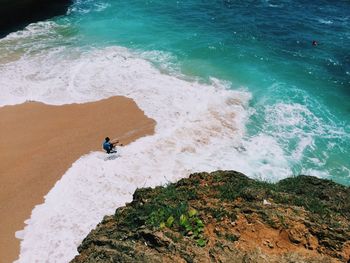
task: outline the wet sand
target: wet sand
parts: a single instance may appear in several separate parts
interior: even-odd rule
[[[120,142],[126,144],[138,138],[149,134],[153,134],[155,123],[152,119],[147,118],[132,100],[124,97],[114,97],[96,102],[81,104],[74,104],[59,106],[52,106],[34,102],[28,102],[20,105],[0,107],[0,214],[1,218],[0,231],[0,263],[11,262],[17,258],[19,253],[19,240],[15,238],[15,232],[24,228],[24,220],[30,217],[31,211],[35,205],[43,202],[43,198],[71,165],[76,160],[81,156],[92,151],[100,150],[103,139],[107,136],[111,138],[121,138]]]

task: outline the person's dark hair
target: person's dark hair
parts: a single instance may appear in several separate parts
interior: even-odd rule
[[[110,140],[109,136],[108,138],[107,136],[105,139],[106,142],[109,142]]]

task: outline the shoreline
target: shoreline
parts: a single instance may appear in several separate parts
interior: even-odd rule
[[[27,102],[23,104],[11,106],[0,107],[0,146],[1,150],[0,155],[0,185],[1,189],[0,200],[0,214],[2,218],[0,245],[0,252],[4,263],[13,261],[18,257],[20,240],[15,238],[15,232],[24,228],[24,220],[28,219],[34,206],[43,202],[43,198],[74,162],[83,155],[93,151],[101,151],[102,140],[107,136],[114,138],[121,138],[121,142],[125,145],[143,136],[154,134],[155,121],[145,116],[132,99],[118,96],[95,102],[57,106],[48,105],[37,102]]]

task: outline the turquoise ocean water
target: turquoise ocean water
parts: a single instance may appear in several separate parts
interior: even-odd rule
[[[65,15],[29,25],[24,31],[14,32],[0,40],[0,105],[16,104],[31,100],[52,104],[81,103],[121,95],[132,98],[145,113],[157,122],[155,134],[141,138],[118,150],[118,155],[111,158],[102,152],[93,152],[80,157],[46,195],[44,203],[35,207],[23,230],[16,233],[16,237],[22,239],[19,262],[34,262],[46,259],[57,262],[69,262],[77,253],[76,248],[103,217],[131,200],[136,188],[157,186],[176,181],[194,172],[227,169],[237,170],[253,178],[272,181],[299,174],[313,175],[350,185],[350,1],[321,1],[288,0],[275,1],[191,0],[168,1],[156,0],[76,0]],[[312,45],[313,40],[319,42],[317,46]],[[109,116],[100,116],[108,121]]]
[[[21,48],[10,50],[11,41],[2,43],[2,52],[14,55],[21,52],[29,53],[39,49],[48,49],[63,46],[85,49],[121,46],[141,53],[165,74],[181,74],[182,78],[196,79],[207,84],[214,78],[229,83],[230,89],[242,89],[251,93],[253,98],[249,101],[250,115],[246,127],[245,139],[261,136],[272,137],[283,150],[293,175],[312,171],[341,183],[350,185],[350,1],[318,1],[288,0],[280,1],[186,0],[170,1],[154,0],[78,0],[70,8],[67,15],[51,19],[61,27],[55,27],[52,39],[49,33],[21,41]],[[153,52],[161,52],[163,56],[152,56]],[[312,46],[312,40],[318,41],[318,46]]]

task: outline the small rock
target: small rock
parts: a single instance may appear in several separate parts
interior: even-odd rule
[[[263,205],[271,205],[270,201],[269,203],[265,198],[263,201]]]
[[[268,246],[270,248],[274,248],[274,244],[268,240],[265,240],[263,243],[263,245]]]

